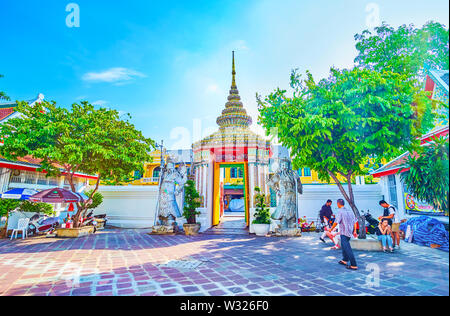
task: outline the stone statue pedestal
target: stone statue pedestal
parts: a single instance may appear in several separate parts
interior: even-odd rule
[[[172,225],[168,226],[160,225],[158,226],[153,226],[152,229],[151,235],[175,235],[176,233],[175,226]]]
[[[277,237],[300,237],[302,236],[302,232],[301,229],[297,228],[290,228],[284,229],[276,228],[273,235]]]

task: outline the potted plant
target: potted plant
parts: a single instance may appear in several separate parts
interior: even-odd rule
[[[255,194],[256,204],[256,209],[254,215],[255,219],[252,223],[254,231],[257,236],[265,236],[269,233],[270,229],[271,219],[270,210],[268,206],[265,201],[266,199],[265,194],[261,194],[261,189],[257,187],[255,188],[256,196]]]
[[[195,187],[195,182],[191,180],[188,180],[185,185],[185,196],[183,217],[186,219],[187,223],[183,225],[184,230],[186,235],[197,235],[199,231],[201,226],[196,220],[196,216],[202,214],[195,209],[199,208],[201,205],[200,200],[200,196]]]

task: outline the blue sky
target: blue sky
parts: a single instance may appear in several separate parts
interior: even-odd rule
[[[54,100],[63,107],[81,100],[131,113],[133,123],[147,136],[159,141],[163,139],[170,148],[189,147],[191,142],[216,130],[215,119],[223,109],[231,81],[231,51],[236,50],[237,83],[246,108],[256,121],[257,115],[255,96],[257,92],[264,95],[278,87],[287,88],[291,69],[309,70],[318,78],[326,76],[331,66],[350,67],[356,55],[353,36],[372,25],[372,16],[379,10],[379,21],[385,21],[394,26],[413,23],[418,26],[432,20],[449,25],[448,2],[439,0],[421,1],[306,0],[233,0],[205,1],[201,0],[167,1],[135,0],[122,1],[66,0],[0,0],[0,73],[6,77],[0,80],[0,89],[16,100],[30,99],[43,92],[47,100]],[[80,28],[69,28],[66,24],[66,6],[73,1],[80,7]],[[254,130],[261,132],[255,125]]]

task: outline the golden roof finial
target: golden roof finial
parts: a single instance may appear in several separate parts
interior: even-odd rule
[[[245,128],[252,124],[252,118],[249,116],[244,108],[240,98],[235,79],[236,72],[234,51],[233,50],[232,67],[232,84],[229,96],[228,97],[228,101],[225,105],[226,109],[221,113],[223,114],[217,118],[217,123],[221,128],[230,127],[240,127]]]
[[[236,74],[235,63],[235,57],[234,53],[235,53],[233,50],[232,55],[232,89],[236,89],[237,87],[235,78]]]

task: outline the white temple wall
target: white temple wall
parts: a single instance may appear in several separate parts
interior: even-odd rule
[[[298,214],[300,218],[307,217],[308,221],[314,220],[315,222],[318,217],[319,211],[329,198],[334,202],[332,206],[334,213],[337,209],[337,199],[344,199],[339,189],[336,185],[304,185],[303,188],[304,194],[299,196],[299,212]],[[381,185],[370,185],[358,186],[354,185],[353,188],[356,204],[361,213],[370,210],[370,213],[375,217],[382,216],[383,211],[378,202],[383,198]]]
[[[100,186],[99,191],[104,197],[103,203],[95,211],[95,215],[102,214],[107,214],[108,224],[109,225],[121,228],[132,229],[148,228],[152,227],[155,223],[156,206],[158,197],[158,186]],[[183,198],[181,194],[177,197],[177,202],[182,214],[182,202]],[[176,220],[180,223],[184,222],[183,217]]]
[[[104,202],[95,212],[95,214],[107,214],[110,225],[122,228],[149,228],[153,226],[155,222],[156,205],[158,196],[158,186],[100,186],[99,191],[104,195]],[[307,216],[308,221],[316,221],[318,217],[318,212],[327,199],[333,200],[333,209],[336,210],[336,200],[343,197],[336,185],[304,185],[304,194],[299,197],[299,205],[298,216],[301,217]],[[378,202],[383,198],[381,185],[366,185],[364,186],[353,186],[356,202],[360,211],[365,211],[370,209],[371,213],[375,217],[381,216],[383,211]],[[198,209],[202,214],[198,218],[198,222],[202,225],[201,230],[202,232],[211,227],[213,202],[212,196],[213,188],[213,168],[210,164],[205,171],[208,178],[209,177],[208,181],[204,181],[205,199],[205,207]],[[177,200],[181,213],[182,211],[182,195],[178,195]],[[253,220],[253,216],[255,209],[251,205],[250,210],[250,224]],[[183,217],[176,220],[180,225],[186,222]],[[253,232],[252,224],[249,231]],[[276,208],[271,208],[272,213]],[[274,229],[275,225],[271,228]]]

